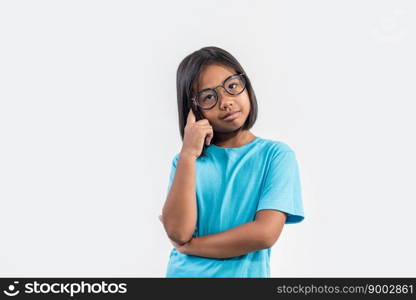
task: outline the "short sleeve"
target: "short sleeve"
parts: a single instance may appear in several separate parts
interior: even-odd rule
[[[271,161],[268,169],[259,201],[257,211],[265,209],[272,209],[281,211],[287,213],[287,216],[285,224],[298,223],[304,219],[304,213],[302,200],[301,185],[299,175],[299,169],[296,157],[294,152],[291,150],[278,153]]]
[[[176,170],[177,163],[179,158],[179,154],[176,154],[173,159],[172,162],[169,176],[169,180],[167,189],[167,193],[169,192],[171,185],[172,185]]]

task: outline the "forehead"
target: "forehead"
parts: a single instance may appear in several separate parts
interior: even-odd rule
[[[226,78],[236,73],[233,68],[227,66],[216,64],[211,64],[204,67],[201,72],[198,79],[197,86],[197,90],[202,90],[208,88],[213,88],[223,83]]]

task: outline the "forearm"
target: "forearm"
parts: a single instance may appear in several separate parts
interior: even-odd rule
[[[170,239],[175,241],[180,244],[187,242],[191,239],[195,229],[196,224],[197,214],[195,183],[196,158],[181,153],[177,165],[174,178],[162,211],[162,221],[165,229]]]
[[[242,255],[251,252],[267,248],[269,247],[264,230],[254,221],[233,228],[229,230],[219,233],[197,237],[192,238],[189,242],[184,245],[183,250],[185,254],[214,258],[228,258]]]

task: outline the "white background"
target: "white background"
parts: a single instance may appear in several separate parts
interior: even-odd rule
[[[281,236],[272,249],[271,277],[297,277],[416,276],[415,211],[415,159],[416,3],[412,1],[190,1],[3,1],[0,5],[0,276],[19,276],[164,277],[171,245],[158,219],[165,199],[172,158],[180,149],[176,96],[176,68],[186,55],[205,46],[218,46],[232,53],[245,68],[258,98],[259,114],[252,133],[263,138],[284,141],[294,149],[300,166],[305,216],[303,223],[286,225]]]

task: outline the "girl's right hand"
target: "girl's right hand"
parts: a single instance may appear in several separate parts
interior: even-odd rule
[[[208,120],[204,119],[196,121],[195,116],[191,108],[188,114],[187,119],[186,125],[184,129],[184,138],[182,147],[181,154],[185,154],[190,155],[197,158],[201,155],[204,143],[204,141],[206,145],[209,145],[213,137],[213,129]]]

